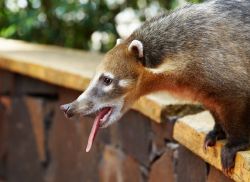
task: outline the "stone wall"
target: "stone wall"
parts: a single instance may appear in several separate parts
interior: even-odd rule
[[[171,116],[172,117],[165,116],[165,122],[158,124],[138,112],[131,110],[117,123],[107,129],[100,131],[90,153],[85,153],[86,142],[94,119],[90,117],[78,118],[71,120],[66,119],[59,109],[59,105],[71,101],[77,97],[80,93],[76,91],[52,85],[20,75],[0,70],[0,182],[93,182],[97,181],[106,182],[140,182],[144,181],[155,182],[202,182],[231,181],[217,170],[206,163],[187,149],[174,141],[171,135],[174,123],[177,117]]]

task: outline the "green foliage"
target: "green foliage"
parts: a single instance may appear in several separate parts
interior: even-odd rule
[[[193,3],[200,3],[204,1],[205,0],[187,0],[188,2]]]
[[[116,15],[124,9],[130,7],[139,12],[142,12],[144,8],[151,4],[154,0],[139,0],[135,1],[117,0],[119,1],[111,0],[35,0],[0,0],[0,36],[3,37],[16,39],[20,39],[33,42],[48,44],[52,44],[69,47],[84,49],[89,50],[92,45],[91,37],[94,32],[105,32],[108,36],[108,41],[102,41],[100,51],[104,52],[110,49],[114,45],[115,41],[118,36],[115,19]],[[159,0],[158,3],[166,9],[173,9],[178,5],[177,0]],[[141,20],[145,19],[142,13],[141,14]],[[198,2],[202,0],[192,0],[192,2]]]

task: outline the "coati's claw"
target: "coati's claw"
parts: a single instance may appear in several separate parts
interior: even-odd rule
[[[230,148],[225,145],[222,149],[221,154],[221,162],[223,170],[223,173],[228,176],[231,175],[232,172],[235,164],[235,157],[236,153]]]
[[[206,148],[209,147],[215,146],[216,142],[216,138],[206,138],[204,144]]]
[[[207,152],[205,151],[209,148],[207,147],[211,147],[215,146],[217,140],[223,139],[225,138],[225,134],[221,128],[219,124],[217,124],[213,127],[215,128],[208,133],[207,134],[205,138],[203,148],[204,152]]]
[[[223,174],[226,176],[230,177],[233,173],[233,168],[228,168],[230,169],[222,169]]]
[[[208,147],[211,147],[215,145],[216,141],[210,140],[205,140],[204,142],[203,149],[204,153],[206,153],[208,149]]]
[[[216,137],[211,130],[206,136],[205,140],[204,141],[203,150],[206,154],[206,152],[209,146],[210,147],[211,147],[215,145],[216,143]]]
[[[249,146],[249,141],[247,140],[242,139],[238,141],[233,143],[229,141],[228,142],[227,144],[223,146],[221,153],[221,163],[223,171],[226,175],[231,175],[233,173],[233,169],[235,165],[235,161],[236,153],[239,151],[246,150]]]

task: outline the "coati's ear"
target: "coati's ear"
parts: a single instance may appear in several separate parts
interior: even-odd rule
[[[116,45],[118,45],[122,43],[123,41],[123,40],[119,38],[119,39],[116,40]]]
[[[137,40],[133,40],[130,44],[128,48],[129,51],[131,52],[135,52],[139,58],[142,58],[143,56],[143,45],[141,41]]]

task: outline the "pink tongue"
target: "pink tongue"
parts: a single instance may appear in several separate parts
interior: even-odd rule
[[[88,143],[86,148],[86,152],[89,152],[92,146],[94,140],[98,131],[100,123],[100,121],[110,110],[110,108],[105,108],[101,110],[96,117],[94,121],[94,123],[92,127],[91,132],[88,139]]]

